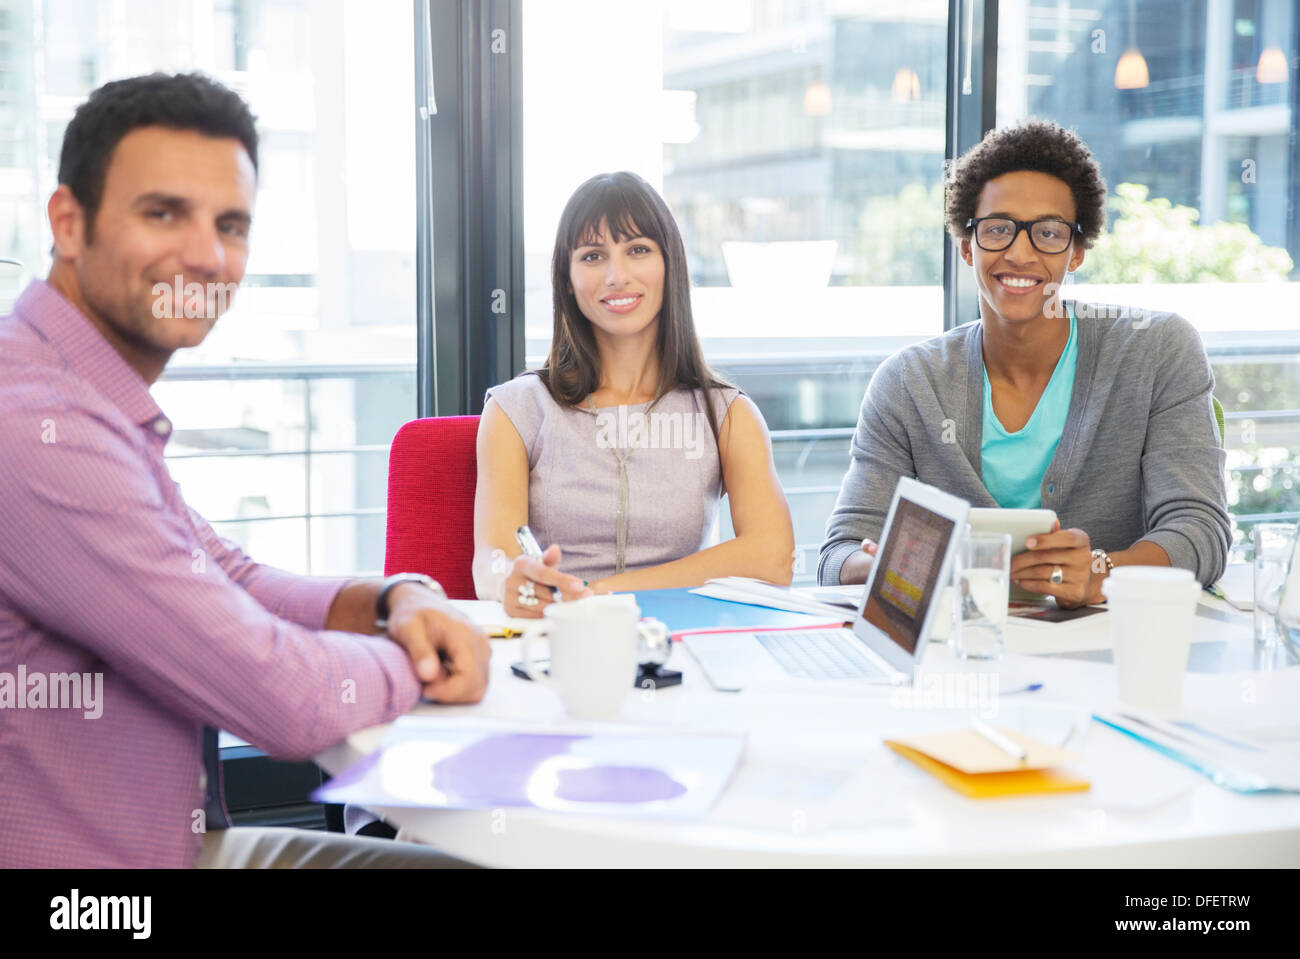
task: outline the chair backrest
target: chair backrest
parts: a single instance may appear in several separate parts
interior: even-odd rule
[[[474,547],[473,516],[476,481],[476,439],[479,416],[421,418],[402,425],[392,443],[389,460],[385,576],[400,572],[416,572],[431,576],[442,585],[451,599],[475,599],[472,569]]]

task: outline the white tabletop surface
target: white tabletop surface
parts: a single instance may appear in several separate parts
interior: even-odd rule
[[[459,811],[401,808],[377,809],[409,836],[484,866],[893,865],[1300,866],[1300,795],[1237,795],[1088,717],[1114,703],[1115,675],[1109,660],[1108,613],[1056,631],[1039,627],[1010,627],[1007,656],[991,666],[957,661],[942,643],[931,643],[913,688],[810,693],[719,693],[711,688],[687,651],[678,644],[668,666],[684,671],[684,684],[658,691],[630,690],[620,721],[671,728],[744,731],[745,754],[727,790],[706,818],[685,823],[560,814],[518,809]],[[1300,742],[1300,667],[1283,668],[1283,658],[1255,656],[1249,618],[1207,595],[1196,621],[1192,661],[1184,686],[1184,714]],[[968,726],[972,716],[1069,748],[1081,757],[1069,768],[1092,781],[1089,792],[977,800],[964,797],[885,747],[882,739]],[[418,706],[416,714],[505,719],[539,730],[566,722],[562,707],[552,690],[514,677],[508,666],[519,659],[519,640],[493,640],[492,678],[484,701],[471,707]],[[377,748],[387,726],[358,732],[317,759],[333,775]],[[1033,682],[1044,684],[1038,693],[994,695]],[[491,609],[476,603],[476,618]]]

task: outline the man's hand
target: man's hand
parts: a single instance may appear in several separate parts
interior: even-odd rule
[[[540,618],[542,609],[553,601],[553,590],[559,590],[563,599],[569,601],[593,595],[594,591],[581,579],[561,572],[557,568],[561,558],[561,551],[559,545],[552,545],[544,552],[541,562],[522,554],[514,558],[512,568],[503,585],[502,602],[509,617]],[[518,588],[527,582],[532,582],[538,604],[531,606],[522,605]]]
[[[1059,520],[1054,525],[1052,532],[1031,537],[1026,542],[1027,550],[1011,558],[1011,581],[1029,591],[1053,596],[1063,609],[1101,602],[1100,584],[1103,577],[1093,571],[1090,538],[1086,532],[1076,528],[1061,530]],[[1061,582],[1055,584],[1050,577],[1058,567],[1061,572]]]
[[[865,584],[873,564],[878,548],[876,542],[869,539],[864,539],[859,552],[852,553],[846,557],[841,567],[839,580],[842,585],[857,584]]]
[[[418,584],[400,584],[390,594],[387,635],[407,650],[426,698],[446,703],[474,703],[481,700],[487,688],[491,648],[485,632],[447,602]]]

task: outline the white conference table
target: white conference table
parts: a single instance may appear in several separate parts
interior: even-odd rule
[[[864,687],[860,692],[716,692],[679,643],[668,666],[684,673],[683,685],[656,691],[631,690],[619,724],[679,729],[736,730],[748,735],[742,760],[726,790],[706,818],[686,822],[573,815],[515,808],[473,811],[374,807],[407,835],[482,866],[1108,866],[1187,867],[1300,866],[1300,795],[1238,795],[1090,718],[1092,711],[1114,705],[1115,675],[1109,660],[1108,613],[1059,630],[1011,626],[1006,657],[992,665],[962,662],[941,642],[930,642],[913,690]],[[1287,664],[1284,652],[1264,658],[1254,653],[1249,617],[1204,593],[1184,689],[1184,714],[1300,743],[1300,667]],[[975,800],[961,795],[882,745],[882,739],[963,727],[975,716],[1075,751],[1081,758],[1069,768],[1091,780],[1089,792]],[[549,730],[567,722],[558,698],[549,688],[515,678],[508,667],[519,659],[519,640],[492,640],[491,684],[483,702],[466,708],[421,704],[414,714],[501,720]],[[357,732],[316,760],[333,775],[376,749],[388,726]],[[992,696],[994,682],[1004,691],[1041,681],[1040,692]],[[468,603],[481,618],[486,606]]]

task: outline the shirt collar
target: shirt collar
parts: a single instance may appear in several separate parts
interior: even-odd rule
[[[106,398],[129,419],[165,441],[172,433],[172,425],[153,398],[145,381],[75,306],[44,280],[31,281],[14,305],[13,312],[61,353],[69,369]]]

